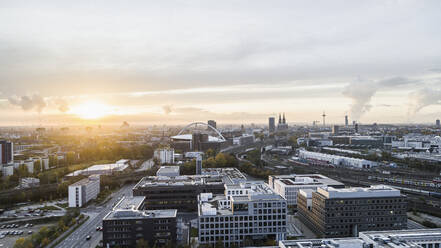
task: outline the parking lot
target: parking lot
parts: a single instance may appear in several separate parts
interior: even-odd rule
[[[34,233],[38,232],[41,227],[54,225],[56,223],[49,223],[33,225],[29,223],[25,223],[27,224],[20,224],[22,225],[14,224],[16,225],[11,224],[7,225],[5,224],[0,224],[0,247],[3,248],[9,247],[13,247],[17,239],[22,238],[28,237]]]

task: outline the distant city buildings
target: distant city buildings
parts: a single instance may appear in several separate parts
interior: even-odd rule
[[[154,152],[154,158],[156,158],[159,162],[161,165],[166,164],[173,164],[175,163],[174,158],[174,149],[172,148],[162,148],[160,149],[156,149]]]
[[[343,188],[346,186],[342,183],[322,175],[318,174],[292,174],[290,175],[277,175],[269,176],[268,180],[269,182],[269,186],[277,193],[286,199],[289,206],[297,207],[297,195],[300,189],[311,189],[315,190],[320,187],[325,187],[330,186],[336,188]]]
[[[68,207],[81,207],[91,200],[96,199],[100,191],[100,175],[92,175],[73,184],[68,186]]]
[[[176,217],[177,213],[177,209],[151,210],[143,210],[144,197],[133,197],[129,198],[123,197],[103,219],[103,241],[104,247],[137,247],[137,243],[142,239],[148,243],[149,247],[154,247],[175,244],[177,235],[177,222]]]
[[[207,124],[216,129],[217,128],[217,124],[215,120],[208,120]]]
[[[233,140],[233,145],[238,145],[245,146],[253,144],[255,142],[255,138],[254,135],[250,134],[242,134],[242,136],[234,137]]]
[[[440,128],[441,126],[441,122],[438,118],[436,121],[436,127]]]
[[[259,182],[248,182],[234,185],[226,185],[224,194],[217,195],[210,193],[203,193],[198,196],[198,218],[199,222],[198,235],[200,244],[214,245],[220,242],[224,247],[245,246],[252,246],[253,240],[272,239],[277,241],[285,239],[287,224],[286,219],[287,207],[286,200],[275,192],[266,184]]]
[[[268,129],[270,133],[275,132],[276,127],[275,126],[275,118],[273,117],[269,117],[269,124]]]
[[[348,115],[345,115],[345,127],[348,127],[349,124]]]
[[[197,175],[201,175],[202,173],[202,156],[200,155],[196,157],[196,170],[195,174]]]
[[[317,188],[317,190],[307,189],[300,190],[298,196],[298,215],[301,221],[311,228],[321,237],[340,237],[357,236],[359,232],[366,231],[393,230],[407,229],[407,201],[405,196],[401,195],[400,191],[391,187],[383,185],[378,185],[367,188],[342,188],[338,189],[330,187],[324,188]]]

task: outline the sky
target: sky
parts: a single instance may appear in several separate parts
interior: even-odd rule
[[[219,123],[267,123],[268,117],[284,112],[289,123],[309,123],[321,119],[322,112],[326,111],[327,123],[340,124],[344,122],[344,114],[361,123],[434,123],[441,115],[441,1],[410,0],[346,1],[278,1],[240,0],[124,1],[108,0],[86,1],[39,1],[1,0],[0,6],[0,125],[61,125],[95,123],[177,124],[214,119]]]

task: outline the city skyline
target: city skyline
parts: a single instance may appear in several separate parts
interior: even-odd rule
[[[75,3],[55,1],[30,2],[2,1],[0,11],[0,63],[0,126],[35,125],[119,124],[125,121],[136,124],[183,124],[192,121],[214,119],[220,124],[267,123],[269,117],[285,112],[289,123],[311,123],[320,119],[324,110],[328,124],[344,124],[344,115],[361,123],[435,123],[441,116],[441,38],[438,25],[441,21],[439,1],[377,1],[373,3],[335,1],[316,4],[297,1],[281,1],[276,4],[263,1],[224,2],[198,1],[169,1],[165,2],[141,1],[128,5],[118,1],[79,1]]]

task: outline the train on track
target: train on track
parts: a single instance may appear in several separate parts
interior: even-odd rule
[[[375,181],[392,183],[405,185],[418,186],[432,188],[441,188],[441,182],[438,177],[431,181],[425,180],[421,180],[407,179],[390,177],[380,176],[369,176],[368,179],[371,180]]]

